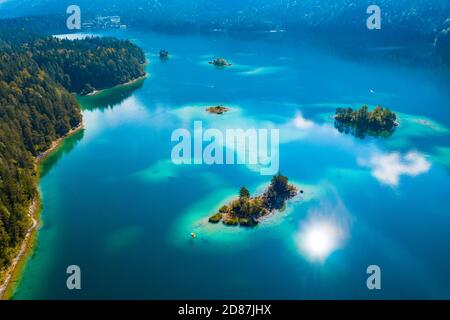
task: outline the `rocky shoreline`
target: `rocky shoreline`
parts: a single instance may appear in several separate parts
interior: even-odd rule
[[[33,223],[28,230],[18,252],[13,259],[9,267],[3,272],[2,281],[0,284],[0,300],[10,298],[7,296],[12,288],[12,284],[16,275],[19,271],[21,265],[27,258],[33,249],[32,242],[34,237],[33,233],[37,230],[40,223],[38,216],[39,216],[40,204],[40,194],[31,203],[28,209],[28,215]],[[83,128],[83,123],[81,122],[78,126],[70,130],[67,134],[53,142],[50,148],[49,148],[44,152],[38,155],[35,160],[35,166],[38,167],[39,163],[47,157],[60,146],[63,141]]]

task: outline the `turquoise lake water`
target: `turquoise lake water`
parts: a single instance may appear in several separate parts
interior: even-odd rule
[[[44,163],[40,189],[43,197],[42,226],[38,236],[36,249],[26,265],[14,299],[219,299],[313,299],[450,298],[450,96],[448,71],[432,67],[410,66],[386,60],[360,59],[310,45],[304,41],[276,35],[258,40],[220,35],[168,35],[122,31],[113,35],[131,39],[146,51],[149,61],[147,79],[130,87],[115,88],[95,97],[82,98],[85,129],[66,140],[63,146]],[[193,120],[202,120],[204,128],[276,128],[280,130],[280,170],[305,191],[301,199],[289,203],[285,211],[264,221],[254,229],[232,228],[208,224],[206,219],[235,195],[243,184],[253,192],[261,190],[271,179],[246,165],[174,165],[171,161],[171,133],[178,128],[193,130]],[[337,107],[359,107],[364,104],[386,106],[398,113],[400,125],[390,139],[359,139],[337,132],[331,117]],[[69,291],[66,287],[68,265],[79,265],[82,273],[82,290]],[[366,288],[367,268],[370,264],[381,267],[381,291],[371,291]],[[231,106],[231,112],[221,116],[207,114],[204,107],[218,104]],[[206,63],[216,56],[224,56],[234,64],[222,71]],[[164,64],[157,55],[161,47],[171,51],[171,58]]]

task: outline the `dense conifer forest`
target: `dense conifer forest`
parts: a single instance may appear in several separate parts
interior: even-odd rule
[[[130,42],[109,38],[89,38],[82,40],[64,40],[36,35],[23,31],[5,31],[0,31],[0,271],[8,265],[27,232],[31,222],[27,212],[32,200],[37,194],[37,174],[35,166],[35,158],[50,147],[53,141],[64,136],[73,128],[77,127],[82,121],[80,110],[74,93],[85,94],[95,89],[101,89],[130,81],[144,75],[145,56],[141,49]]]

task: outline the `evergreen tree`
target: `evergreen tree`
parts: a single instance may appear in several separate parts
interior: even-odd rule
[[[359,109],[354,111],[352,108],[337,108],[335,116],[335,126],[339,131],[347,134],[351,134],[359,138],[365,138],[367,135],[375,137],[388,137],[392,135],[397,125],[397,118],[395,113],[386,108],[378,106],[372,111],[369,111],[367,104]]]
[[[250,197],[250,193],[246,187],[242,187],[239,192],[240,199],[248,199]]]
[[[96,89],[100,89],[129,81],[144,74],[143,67],[145,57],[142,51],[130,42],[108,38],[92,38],[74,41],[56,39],[52,37],[42,37],[21,31],[0,31],[0,270],[10,263],[12,251],[20,245],[30,225],[30,220],[27,214],[29,205],[37,194],[37,185],[34,158],[49,148],[54,140],[62,137],[81,123],[81,113],[75,96],[69,92],[83,93]]]

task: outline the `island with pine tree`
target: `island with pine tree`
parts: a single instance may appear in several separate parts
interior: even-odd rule
[[[338,108],[334,117],[335,121],[335,126],[339,132],[353,135],[359,138],[364,138],[367,136],[378,137],[382,137],[386,138],[391,136],[398,125],[396,114],[388,109],[378,106],[372,111],[369,111],[367,105],[366,105],[357,110],[353,110],[352,108]]]
[[[246,187],[241,187],[238,198],[233,200],[229,203],[221,207],[218,212],[209,218],[209,222],[216,224],[222,221],[224,225],[231,226],[239,226],[252,227],[258,224],[259,219],[276,211],[281,211],[285,208],[286,202],[304,191],[299,190],[293,185],[288,183],[288,178],[279,173],[273,177],[269,186],[261,195],[251,197],[250,193]]]
[[[212,61],[209,62],[209,64],[211,64],[217,67],[228,67],[233,65],[226,60],[227,59],[221,58],[217,58]]]

